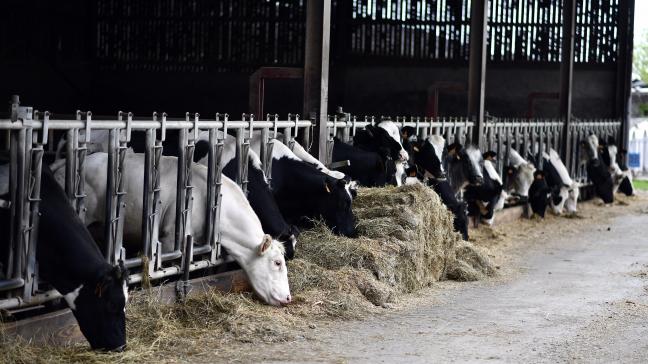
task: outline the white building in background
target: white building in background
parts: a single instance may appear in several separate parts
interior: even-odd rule
[[[635,76],[632,83],[633,85],[631,100],[631,128],[629,132],[628,167],[635,172],[636,175],[644,174],[648,174],[648,84],[640,80]]]

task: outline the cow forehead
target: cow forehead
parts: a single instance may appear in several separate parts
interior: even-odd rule
[[[440,162],[442,160],[443,150],[445,146],[445,140],[443,137],[436,135],[432,135],[428,137],[428,141],[432,146]]]
[[[395,124],[391,121],[384,121],[378,124],[378,126],[384,130],[396,141],[400,143],[400,133],[397,125]]]

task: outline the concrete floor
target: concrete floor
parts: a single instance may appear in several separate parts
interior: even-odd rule
[[[648,362],[648,213],[613,218],[606,226],[598,226],[572,237],[558,236],[532,246],[518,259],[517,268],[521,273],[489,282],[463,284],[461,288],[440,290],[432,299],[404,310],[400,310],[361,321],[339,323],[317,330],[316,339],[263,348],[264,362],[340,362],[363,363],[498,362],[520,363],[589,362]]]

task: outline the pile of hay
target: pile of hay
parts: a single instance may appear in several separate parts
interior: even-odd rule
[[[412,292],[444,279],[477,280],[493,274],[493,268],[486,254],[460,238],[453,230],[452,217],[432,190],[421,185],[376,189],[360,189],[353,207],[358,218],[360,238],[350,239],[334,235],[321,223],[301,234],[295,260],[289,262],[289,277],[295,303],[281,309],[264,305],[250,294],[224,294],[214,291],[191,295],[185,303],[161,304],[154,290],[133,294],[127,313],[128,350],[123,353],[99,354],[87,351],[87,345],[81,344],[62,347],[33,345],[0,336],[0,362],[23,362],[27,363],[50,362],[141,362],[160,359],[170,362],[188,360],[208,360],[224,356],[228,350],[237,350],[231,343],[270,342],[285,341],[308,337],[308,332],[321,320],[358,317],[377,312],[404,293]]]

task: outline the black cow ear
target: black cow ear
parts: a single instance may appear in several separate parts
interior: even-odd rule
[[[373,138],[374,136],[373,126],[369,125],[368,124],[365,128],[366,131],[369,137]]]

